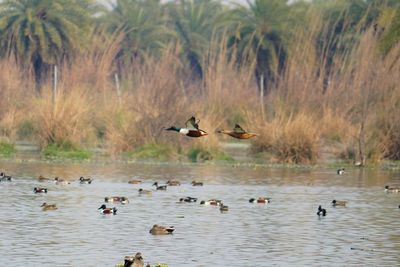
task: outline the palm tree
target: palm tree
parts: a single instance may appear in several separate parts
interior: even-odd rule
[[[205,53],[209,48],[213,33],[216,28],[216,23],[219,17],[222,13],[222,5],[220,1],[208,0],[182,0],[167,5],[169,10],[171,22],[177,34],[179,42],[183,45],[182,52],[189,64],[192,73],[194,77],[201,78],[203,77],[203,60]]]
[[[7,50],[8,55],[13,55],[23,66],[33,69],[36,86],[36,91],[40,96],[40,87],[45,74],[51,64],[55,64],[66,58],[70,58],[76,51],[83,47],[87,30],[90,26],[90,12],[95,5],[93,0],[5,0],[0,3],[0,32],[2,32],[1,40],[2,48]]]
[[[124,38],[116,60],[121,73],[121,67],[127,66],[142,58],[144,54],[148,53],[157,54],[159,51],[165,44],[171,34],[167,29],[160,0],[117,0],[112,6],[112,10],[106,19],[109,24],[109,28],[111,32],[122,31]]]
[[[247,6],[243,5],[239,5],[228,13],[227,20],[233,25],[233,31],[231,45],[236,47],[239,54],[239,58],[249,59],[254,58],[255,62],[255,73],[259,86],[261,82],[265,85],[266,94],[269,92],[267,82],[276,80],[277,74],[277,70],[282,70],[286,55],[284,43],[288,32],[287,27],[290,22],[291,18],[288,14],[290,10],[286,0],[259,0],[251,1],[247,0]]]

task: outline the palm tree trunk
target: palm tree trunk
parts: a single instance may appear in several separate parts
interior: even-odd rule
[[[36,53],[32,57],[32,62],[34,74],[35,82],[35,91],[37,96],[41,96],[41,89],[42,79],[43,65],[43,61],[40,55]]]

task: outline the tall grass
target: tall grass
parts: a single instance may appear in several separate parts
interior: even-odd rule
[[[152,156],[157,151],[164,151],[174,159],[177,152],[186,155],[191,151],[200,151],[205,155],[219,155],[221,138],[214,131],[223,128],[232,128],[236,122],[248,130],[261,133],[252,143],[252,152],[267,152],[271,161],[293,163],[317,163],[323,147],[332,146],[337,154],[351,161],[365,155],[369,161],[379,162],[383,159],[400,159],[400,123],[398,113],[400,104],[400,62],[398,58],[400,47],[395,47],[385,58],[378,54],[378,40],[371,28],[359,33],[360,37],[353,47],[334,57],[328,76],[321,75],[326,72],[327,54],[317,50],[315,45],[318,37],[325,36],[325,47],[329,46],[329,34],[323,27],[322,18],[311,14],[312,22],[307,32],[298,32],[290,44],[285,69],[265,99],[266,118],[262,118],[258,88],[254,76],[252,61],[238,63],[227,48],[225,38],[214,40],[209,52],[204,59],[204,77],[202,81],[189,79],[179,56],[180,44],[169,44],[157,58],[145,55],[119,73],[115,65],[114,59],[119,50],[122,37],[119,33],[109,36],[102,32],[93,33],[91,50],[61,67],[58,95],[53,103],[50,82],[44,85],[42,98],[34,97],[34,84],[30,76],[19,69],[11,59],[0,60],[0,134],[12,140],[23,137],[38,141],[44,147],[51,145],[61,148],[63,144],[86,148],[102,145],[111,155],[130,154]],[[209,136],[196,139],[191,139],[173,132],[163,131],[168,126],[184,126],[185,121],[192,116],[200,119],[200,128],[208,132]],[[119,92],[114,78],[117,72],[120,79]],[[193,159],[197,153],[189,153]]]

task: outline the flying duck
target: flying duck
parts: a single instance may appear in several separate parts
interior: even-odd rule
[[[196,122],[196,121],[195,117],[192,116],[191,118],[187,120],[185,124],[186,128],[180,128],[173,126],[169,127],[171,128],[167,128],[164,130],[171,131],[175,131],[181,134],[185,135],[189,137],[200,137],[208,135],[204,130],[199,129],[199,121]]]
[[[248,139],[259,135],[254,133],[249,133],[244,130],[239,124],[235,124],[235,126],[232,131],[226,130],[221,130],[216,132],[226,134],[232,137],[239,139]]]

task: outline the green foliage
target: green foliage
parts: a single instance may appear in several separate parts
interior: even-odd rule
[[[140,59],[147,53],[149,53],[157,55],[159,50],[167,43],[171,36],[171,32],[166,26],[166,21],[160,1],[156,0],[117,0],[113,6],[111,11],[105,18],[109,25],[110,32],[121,31],[123,32],[124,36],[117,59],[120,64],[128,64],[135,60]]]
[[[209,150],[203,147],[197,146],[190,148],[187,154],[188,157],[190,161],[195,162],[202,162],[211,160],[224,161],[230,161],[228,162],[234,161],[234,159],[223,151],[215,150]]]
[[[183,49],[182,53],[189,64],[190,69],[195,76],[202,78],[204,69],[203,60],[210,46],[210,44],[217,20],[222,15],[222,6],[220,1],[208,0],[182,0],[181,2],[168,5],[168,9],[171,15],[172,24],[177,34],[179,42],[183,45]]]
[[[140,147],[136,150],[135,151],[127,152],[123,154],[126,157],[132,157],[144,159],[151,159],[166,160],[171,158],[173,154],[173,150],[170,146],[163,144],[149,143],[151,144],[146,144]]]
[[[15,154],[15,146],[16,145],[12,144],[2,141],[0,141],[0,156],[10,157],[14,152]]]
[[[380,46],[380,48],[383,54],[387,54],[390,50],[392,48],[397,44],[400,42],[400,8],[396,8],[398,9],[393,9],[389,10],[392,12],[384,12],[381,19],[383,20],[385,15],[387,16],[390,22],[386,24],[388,24],[388,30],[384,32],[384,33]]]
[[[46,158],[59,158],[74,159],[81,160],[88,159],[91,157],[91,153],[78,147],[70,142],[67,141],[59,144],[50,144],[43,149],[43,152]]]
[[[17,132],[17,136],[21,139],[27,139],[33,137],[34,131],[35,131],[34,127],[33,122],[28,120],[23,120],[18,127]]]
[[[7,0],[0,2],[0,18],[1,48],[14,56],[21,64],[33,68],[37,84],[38,86],[41,81],[43,72],[47,70],[49,64],[56,64],[62,59],[72,56],[74,52],[83,47],[86,42],[87,32],[91,25],[90,20],[90,12],[94,1],[90,0]]]

